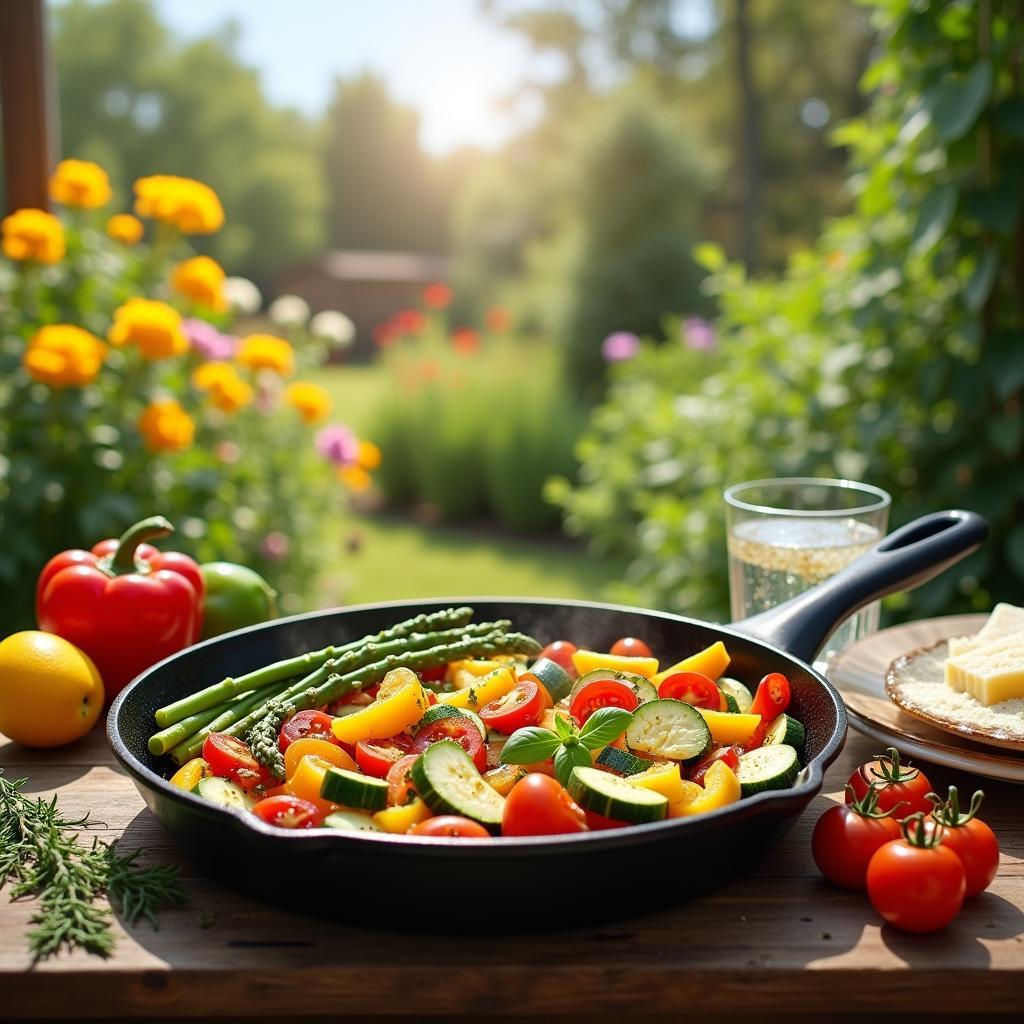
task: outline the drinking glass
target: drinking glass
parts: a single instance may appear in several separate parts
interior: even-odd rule
[[[824,581],[864,553],[885,535],[891,497],[879,487],[847,480],[792,477],[751,481],[730,486],[724,493],[727,515],[727,536],[731,610],[734,621],[765,611]],[[818,659],[820,664],[856,640],[878,629],[879,605],[877,601],[845,620],[826,642]]]

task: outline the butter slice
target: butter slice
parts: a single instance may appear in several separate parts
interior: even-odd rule
[[[953,638],[948,643],[949,657],[954,658],[973,650],[1020,633],[1024,638],[1024,609],[1007,603],[998,603],[980,631],[973,636]]]
[[[945,681],[952,689],[965,692],[987,707],[1006,700],[1024,697],[1024,636],[1018,634],[981,646],[947,659],[945,667]]]

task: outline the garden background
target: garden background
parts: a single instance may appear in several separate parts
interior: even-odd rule
[[[436,594],[507,593],[614,599],[725,620],[727,608],[722,487],[735,481],[788,473],[855,477],[891,491],[895,523],[939,507],[971,507],[991,520],[994,539],[957,572],[888,607],[895,616],[982,608],[1019,595],[1024,576],[1024,418],[1024,221],[1024,4],[1014,1],[595,0],[589,3],[484,0],[463,10],[535,57],[496,111],[524,111],[504,138],[485,147],[426,148],[416,104],[395,99],[387,68],[337,79],[322,115],[285,108],[269,100],[262,73],[241,56],[246,19],[200,36],[174,29],[173,3],[74,0],[49,7],[62,157],[89,162],[62,166],[50,186],[56,220],[8,211],[0,276],[0,614],[6,631],[31,623],[34,576],[52,552],[114,535],[142,515],[161,512],[176,522],[179,547],[254,565],[279,588],[285,612],[336,603]],[[344,299],[377,289],[392,305],[372,324]],[[322,4],[296,5],[276,15],[324,33]],[[373,286],[355,281],[353,266],[376,267]],[[329,6],[343,31],[346,4]]]

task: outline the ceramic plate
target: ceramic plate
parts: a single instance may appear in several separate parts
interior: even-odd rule
[[[894,745],[907,755],[987,777],[1024,784],[1024,755],[982,746],[958,735],[953,735],[904,711],[890,700],[885,690],[885,676],[892,662],[912,651],[931,646],[951,637],[976,633],[987,618],[986,614],[938,618],[891,627],[863,639],[833,658],[826,672],[845,700],[853,727],[884,745]]]

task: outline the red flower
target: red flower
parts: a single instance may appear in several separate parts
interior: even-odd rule
[[[394,327],[390,321],[375,327],[373,335],[375,344],[380,348],[384,348],[388,347],[394,343],[396,339]]]
[[[507,332],[512,327],[512,314],[506,307],[498,305],[491,307],[486,311],[485,318],[486,325],[489,331],[499,334]]]
[[[452,343],[455,350],[461,354],[465,355],[469,355],[478,351],[480,347],[480,335],[475,329],[464,327],[454,331],[452,337]]]
[[[424,303],[428,308],[438,310],[447,308],[451,303],[453,296],[452,290],[447,284],[436,282],[426,286],[423,290],[422,297]]]
[[[392,319],[395,329],[400,333],[412,335],[417,335],[423,331],[426,321],[425,315],[419,310],[413,309],[406,309],[395,314]]]

